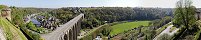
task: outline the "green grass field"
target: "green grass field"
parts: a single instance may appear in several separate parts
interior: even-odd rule
[[[144,26],[148,26],[148,25],[150,21],[136,21],[134,22],[129,22],[115,25],[111,26],[112,30],[110,33],[111,37],[112,36],[116,35],[125,31],[127,31],[140,26],[140,25]]]

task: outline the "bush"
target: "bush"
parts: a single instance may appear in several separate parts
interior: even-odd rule
[[[160,36],[158,40],[171,40],[171,37],[173,37],[168,34],[164,34]]]
[[[47,30],[41,27],[37,27],[31,22],[30,21],[27,25],[27,28],[38,33],[48,33],[45,31]]]
[[[108,36],[110,33],[112,29],[111,27],[107,27],[103,28],[101,33],[105,36]]]
[[[194,40],[198,40],[199,38],[200,37],[201,37],[200,35],[201,31],[198,31],[194,37]]]
[[[79,39],[82,40],[93,40],[93,37],[91,35],[87,35],[86,37]]]
[[[34,40],[38,40],[42,38],[40,36],[39,33],[37,33],[26,28],[27,27],[22,27],[21,29],[30,37]]]
[[[46,33],[44,28],[40,27],[38,29],[37,27],[37,32],[40,33]]]
[[[27,25],[27,28],[33,30],[33,31],[37,31],[37,29],[35,25],[31,22],[30,21]]]

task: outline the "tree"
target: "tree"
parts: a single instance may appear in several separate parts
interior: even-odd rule
[[[36,26],[32,23],[34,22],[30,22],[27,24],[27,28],[28,28],[35,31],[37,30]]]
[[[196,20],[194,14],[195,16],[195,7],[193,6],[191,1],[189,0],[180,0],[179,2],[178,0],[176,7],[178,8],[175,9],[174,16],[173,23],[179,25],[179,26],[183,25],[188,28],[192,27],[194,24]]]
[[[110,33],[112,29],[111,27],[106,27],[104,28],[103,29],[101,33],[105,36],[108,36]]]
[[[142,30],[143,35],[144,33],[145,39],[149,40],[153,39],[156,33],[156,31],[155,31],[150,27],[143,27]]]
[[[73,18],[74,13],[72,11],[65,9],[58,9],[54,10],[50,12],[49,13],[56,17],[56,18],[61,19],[62,22],[60,23],[65,23],[69,21],[69,20]]]
[[[158,40],[171,40],[171,36],[170,35],[165,33],[166,34],[163,34],[160,36]]]
[[[0,5],[0,9],[7,8],[9,6],[4,5]]]

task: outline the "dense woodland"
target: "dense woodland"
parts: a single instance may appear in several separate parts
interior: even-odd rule
[[[131,21],[146,20],[151,20],[160,19],[166,16],[172,16],[172,9],[170,8],[138,8],[122,7],[99,7],[95,8],[83,8],[80,10],[85,12],[83,12],[85,15],[85,19],[83,20],[83,24],[85,24],[81,27],[86,28],[84,27],[89,28],[97,27],[99,25],[106,23],[110,23],[118,21]]]

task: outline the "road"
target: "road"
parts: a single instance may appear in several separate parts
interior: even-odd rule
[[[154,38],[153,40],[157,40],[161,35],[165,34],[165,33],[170,35],[174,35],[174,33],[176,33],[179,29],[178,28],[174,29],[171,33],[170,31],[173,26],[174,25],[169,25],[167,28]]]

